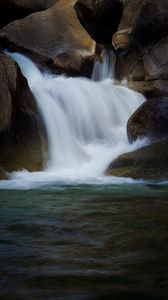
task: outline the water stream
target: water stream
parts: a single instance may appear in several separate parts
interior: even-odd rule
[[[25,171],[13,173],[11,178],[25,182],[45,182],[62,180],[64,182],[88,182],[89,180],[100,181],[100,177],[105,180],[104,173],[110,162],[120,154],[126,152],[136,149],[140,142],[130,145],[127,138],[126,129],[126,124],[128,119],[135,110],[145,101],[144,97],[140,94],[130,90],[126,87],[113,85],[111,72],[113,64],[113,55],[103,52],[104,61],[101,65],[96,63],[92,77],[98,75],[101,81],[97,82],[84,78],[67,78],[64,76],[56,76],[46,73],[42,73],[31,60],[22,55],[17,53],[9,54],[19,65],[24,75],[27,79],[30,87],[35,97],[46,128],[49,144],[49,158],[44,171],[37,174]],[[107,182],[110,178],[106,178]]]

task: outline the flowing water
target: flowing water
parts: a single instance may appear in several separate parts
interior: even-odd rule
[[[30,60],[19,54],[12,54],[13,58],[18,62],[35,96],[46,127],[49,143],[49,158],[44,171],[30,173],[25,170],[11,174],[11,180],[0,181],[0,299],[33,300],[43,299],[94,300],[162,300],[168,298],[168,258],[167,254],[168,242],[168,201],[168,187],[167,182],[158,183],[111,177],[104,176],[104,172],[109,163],[121,153],[135,149],[141,145],[142,141],[137,141],[134,145],[129,145],[126,134],[126,121],[132,113],[144,100],[142,96],[125,88],[113,85],[109,71],[105,72],[101,68],[107,66],[105,62],[93,72],[99,75],[101,79],[106,79],[101,82],[80,78],[68,78],[41,73],[38,69]],[[105,61],[109,63],[109,57],[105,56]]]
[[[126,124],[128,119],[131,115],[145,100],[143,96],[124,87],[120,86],[115,86],[110,78],[102,81],[98,82],[84,78],[67,78],[63,76],[54,76],[50,74],[40,72],[33,62],[21,54],[9,54],[17,61],[24,75],[27,79],[30,87],[35,97],[46,128],[49,145],[49,158],[44,171],[37,173],[29,173],[25,171],[12,174],[11,179],[14,180],[5,184],[15,186],[18,179],[18,185],[22,185],[28,184],[32,185],[54,181],[57,182],[61,180],[63,183],[76,182],[88,183],[99,182],[101,177],[103,184],[105,180],[109,183],[109,178],[104,176],[104,172],[113,159],[122,153],[136,149],[144,141],[138,141],[134,144],[130,145],[127,138],[126,129]],[[104,63],[96,68],[101,78],[105,79],[107,76],[111,76],[109,69],[109,62],[111,59],[110,66],[112,69],[112,59],[107,52],[102,54],[105,56]],[[93,73],[97,74],[95,69]],[[115,181],[117,179],[110,179]]]
[[[116,59],[115,55],[113,51],[108,51],[110,50],[103,49],[100,59],[103,61],[96,61],[93,68],[92,76],[92,80],[97,81],[102,81],[106,79],[111,79],[113,80],[115,76],[115,72],[114,70]]]

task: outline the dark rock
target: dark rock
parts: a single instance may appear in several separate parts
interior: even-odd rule
[[[0,53],[0,104],[1,108],[0,113],[0,164],[2,168],[8,171],[13,171],[18,169],[25,168],[31,171],[34,170],[40,170],[43,165],[43,148],[42,139],[44,135],[41,126],[33,96],[29,88],[26,80],[22,75],[19,69],[12,59]]]
[[[1,28],[13,21],[16,20],[24,18],[30,14],[43,10],[47,9],[57,2],[58,0],[10,0],[1,0],[0,3],[0,28]]]
[[[168,140],[146,146],[135,151],[134,152],[126,153],[120,156],[112,162],[107,171],[107,175],[115,176],[120,177],[130,177],[136,179],[142,179],[161,180],[168,179]]]
[[[75,7],[78,17],[81,22],[83,26],[97,43],[104,44],[111,44],[111,42],[112,36],[117,29],[121,18],[123,7],[121,1],[117,0],[78,0],[75,5]]]
[[[168,4],[167,0],[125,0],[123,2],[124,8],[122,17],[117,31],[113,36],[112,42],[117,54],[116,75],[117,79],[120,80],[124,79],[128,80],[128,85],[138,91],[142,92],[149,97],[166,95],[168,90],[167,86],[168,74],[167,70],[168,64],[168,33]]]
[[[158,141],[163,139],[168,138],[168,97],[164,96],[166,97],[163,97],[151,99],[142,104],[131,117],[128,121],[127,128],[127,132],[130,143],[138,138],[147,137],[151,140],[154,141]]]
[[[61,0],[49,9],[42,12],[35,13],[22,20],[15,21],[4,27],[0,34],[0,44],[11,50],[21,52],[31,57],[34,61],[38,62],[44,66],[56,71],[68,73],[69,74],[71,69],[75,74],[82,75],[83,66],[88,59],[90,63],[90,60],[94,55],[95,44],[88,34],[82,27],[77,17],[74,9],[71,5],[75,2],[71,0]]]
[[[117,31],[113,36],[112,43],[115,49],[120,51],[124,51],[130,49],[128,48],[132,47],[135,42],[133,33],[137,23],[141,9],[144,0],[133,0],[135,1],[129,0],[125,0],[124,2],[123,0],[124,6],[122,17]]]
[[[168,1],[166,0],[143,0],[138,13],[138,17],[135,24],[133,31],[134,38],[138,41],[137,42],[146,47],[147,46],[153,45],[159,41],[161,39],[167,36],[168,28]]]
[[[8,179],[8,176],[6,172],[0,167],[0,180],[4,180]]]

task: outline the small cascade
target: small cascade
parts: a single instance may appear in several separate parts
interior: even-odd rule
[[[103,49],[101,55],[101,61],[96,61],[93,68],[92,76],[92,80],[97,81],[102,81],[106,79],[113,79],[114,77],[114,69],[116,61],[116,58],[114,52],[106,49]]]
[[[41,73],[32,61],[20,54],[14,54],[10,54],[19,65],[24,75],[27,79],[30,87],[37,101],[38,106],[46,127],[49,143],[49,160],[43,175],[50,174],[61,174],[80,177],[97,176],[101,176],[111,161],[119,155],[124,152],[134,149],[137,146],[128,144],[126,129],[126,124],[129,117],[145,100],[143,96],[124,87],[120,86],[114,86],[110,79],[98,82],[84,78],[67,78],[63,76],[57,76]],[[108,69],[110,66],[107,58],[103,65],[101,78],[105,79],[106,75],[112,77],[112,73]]]

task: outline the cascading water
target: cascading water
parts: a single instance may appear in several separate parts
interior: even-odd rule
[[[116,59],[114,52],[106,49],[103,49],[101,55],[101,60],[103,61],[96,61],[93,68],[92,76],[92,80],[97,81],[102,81],[106,79],[113,79],[114,77],[114,70]]]
[[[42,74],[32,61],[20,54],[10,54],[19,65],[24,75],[27,79],[30,87],[37,101],[40,113],[41,113],[45,124],[49,142],[49,160],[44,172],[39,172],[38,180],[52,180],[60,178],[79,180],[80,179],[96,178],[102,176],[108,165],[112,160],[122,153],[136,148],[138,144],[129,145],[126,132],[126,124],[129,117],[144,100],[143,96],[124,87],[120,86],[114,86],[109,79],[101,82],[97,82],[84,78],[67,78],[63,76],[55,76],[48,74]],[[107,77],[103,74],[110,74],[106,69],[105,73],[105,66],[108,67],[108,58],[103,68],[99,71],[99,75],[102,71],[102,78]],[[14,175],[20,179],[23,177],[23,172]],[[30,175],[37,181],[36,172]],[[26,173],[25,177],[28,180],[30,173]]]

